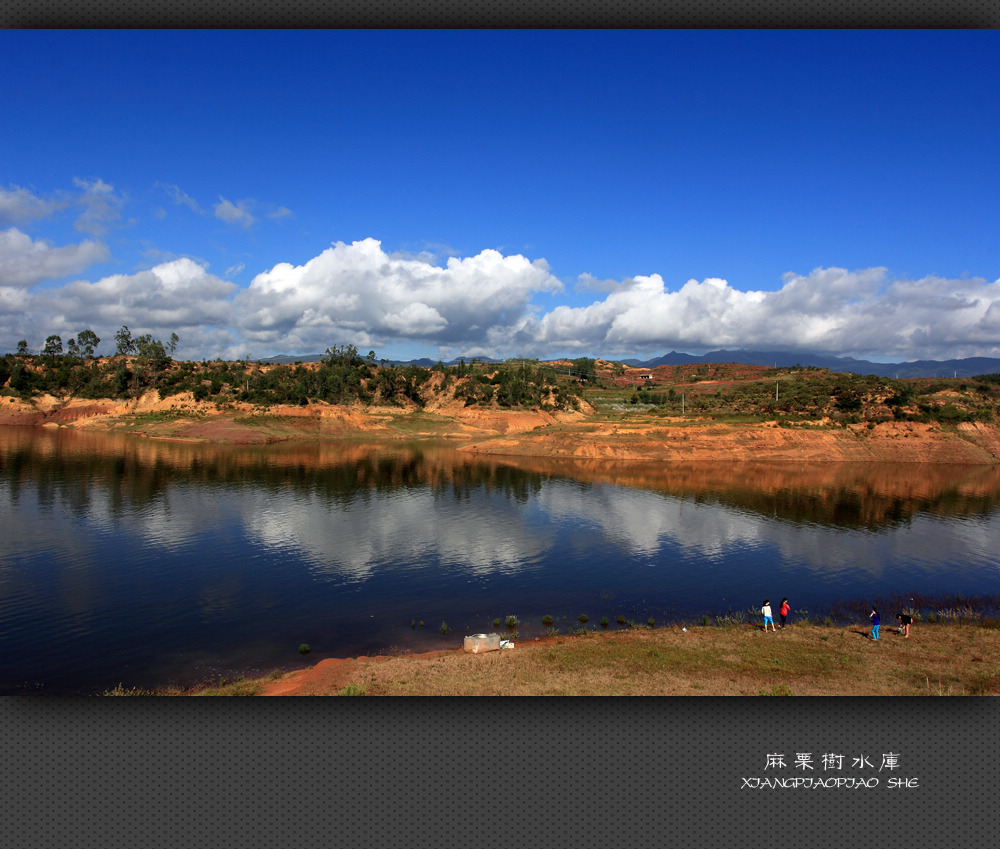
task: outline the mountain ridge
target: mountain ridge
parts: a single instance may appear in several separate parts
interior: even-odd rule
[[[848,357],[818,354],[805,351],[758,351],[718,349],[702,355],[695,355],[674,351],[652,359],[627,358],[615,361],[631,367],[652,369],[660,365],[680,365],[708,363],[736,363],[788,368],[793,366],[828,368],[832,371],[894,378],[971,377],[986,374],[1000,373],[1000,358],[977,357],[945,360],[921,360],[905,362],[880,363]],[[278,355],[258,360],[266,364],[280,364],[317,362],[323,359],[323,354]],[[440,361],[424,357],[411,360],[385,360],[390,364],[398,366],[411,366],[432,367]],[[443,363],[452,367],[464,361],[468,364],[474,358],[455,358]],[[478,362],[501,362],[489,357],[474,357]]]

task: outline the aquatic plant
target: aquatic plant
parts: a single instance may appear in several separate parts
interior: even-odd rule
[[[311,647],[306,643],[302,643],[298,649],[299,653],[303,655],[307,654],[311,651]]]
[[[554,620],[551,615],[545,615],[542,619],[543,626],[548,627],[552,626]]]

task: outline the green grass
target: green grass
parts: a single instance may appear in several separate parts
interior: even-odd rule
[[[786,685],[774,685],[768,690],[763,689],[759,692],[761,696],[792,696],[793,694],[790,688]]]

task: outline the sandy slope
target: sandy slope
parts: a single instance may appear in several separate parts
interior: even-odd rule
[[[154,392],[127,402],[41,397],[29,403],[13,397],[0,398],[0,425],[60,426],[136,433],[151,437],[198,441],[248,444],[307,439],[402,440],[445,439],[467,451],[480,455],[584,460],[713,461],[878,462],[992,464],[1000,454],[1000,427],[977,423],[948,426],[902,422],[841,426],[828,422],[781,428],[776,423],[728,424],[656,417],[601,420],[590,412],[550,413],[539,410],[476,409],[453,403],[422,410],[417,408],[342,406],[319,403],[258,409],[238,404],[219,409],[214,403],[196,402],[188,392],[161,400]]]

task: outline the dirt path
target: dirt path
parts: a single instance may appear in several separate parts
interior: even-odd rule
[[[266,684],[260,696],[289,696],[336,695],[363,676],[366,670],[372,665],[389,661],[393,659],[387,656],[360,656],[356,658],[327,658],[308,668],[291,673],[285,677]],[[418,659],[464,655],[463,649],[433,651],[409,656]]]

